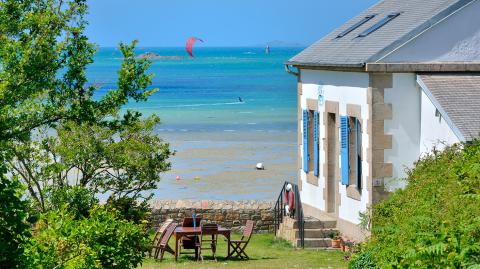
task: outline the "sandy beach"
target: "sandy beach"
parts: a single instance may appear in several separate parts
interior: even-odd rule
[[[225,132],[212,132],[158,133],[162,138],[169,142],[176,153],[171,160],[173,169],[163,175],[158,189],[154,193],[156,198],[161,199],[226,199],[231,200],[254,199],[276,199],[277,192],[285,180],[293,180],[296,173],[296,134],[291,131],[279,132],[252,132],[248,131],[238,132]],[[265,164],[265,170],[256,170],[255,166],[259,161]],[[178,175],[181,180],[175,180]]]
[[[161,117],[161,124],[155,128],[155,133],[168,142],[177,153],[170,160],[172,164],[171,171],[163,174],[157,190],[153,190],[156,199],[214,199],[218,200],[275,199],[284,180],[294,180],[296,173],[296,103],[296,78],[285,72],[283,65],[285,61],[300,51],[300,48],[276,48],[268,55],[264,53],[264,48],[240,47],[236,48],[198,48],[195,59],[165,59],[153,61],[149,69],[154,75],[151,87],[160,89],[152,95],[147,102],[131,102],[122,108],[141,112],[145,117],[155,113]],[[110,88],[115,87],[116,79],[115,72],[119,68],[121,56],[119,51],[103,47],[96,56],[96,63],[89,68],[89,80],[101,84],[102,88],[98,94],[98,99]],[[139,48],[138,55],[150,52],[160,55],[179,55],[186,54],[184,48]],[[259,162],[265,163],[266,170],[258,171],[253,168]]]

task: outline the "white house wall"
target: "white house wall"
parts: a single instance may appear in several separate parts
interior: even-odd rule
[[[384,162],[393,164],[393,173],[391,178],[385,178],[385,186],[387,190],[392,190],[404,186],[404,181],[400,179],[406,178],[405,167],[412,167],[414,161],[418,159],[421,128],[421,92],[416,83],[416,78],[415,74],[393,74],[393,89],[385,89],[384,102],[392,104],[392,120],[385,120],[385,125],[384,129],[385,133],[392,135],[392,149],[386,149],[384,152]]]
[[[380,62],[421,62],[444,61],[469,61],[480,60],[480,1],[477,0],[466,6],[449,17],[437,24],[386,57],[380,60]]]
[[[457,143],[459,142],[459,140],[452,130],[443,117],[436,116],[436,108],[432,102],[426,94],[422,90],[421,97],[421,128],[420,149],[420,153],[425,153],[430,152],[435,145],[439,150],[443,149],[445,145]]]
[[[355,104],[361,106],[363,134],[362,138],[364,162],[362,167],[363,173],[362,192],[362,196],[360,201],[349,198],[346,194],[346,186],[340,184],[340,175],[337,175],[337,181],[341,199],[341,204],[339,208],[339,218],[343,219],[355,224],[359,224],[359,212],[365,212],[369,195],[367,188],[366,177],[370,172],[367,162],[366,151],[369,147],[368,144],[369,138],[367,134],[367,121],[369,116],[367,102],[367,91],[369,80],[368,73],[339,72],[308,70],[301,70],[302,91],[301,102],[302,110],[307,108],[307,99],[313,99],[318,100],[319,90],[323,91],[325,101],[339,102],[339,111],[340,115],[346,115],[347,111],[347,104]],[[302,189],[301,194],[302,202],[320,210],[325,210],[325,200],[323,196],[325,185],[325,180],[322,170],[326,161],[326,153],[322,143],[320,143],[319,155],[320,167],[318,186],[307,183],[306,174],[301,170]],[[320,141],[324,140],[326,136],[326,131],[323,124],[324,118],[324,106],[319,104],[319,129]],[[303,146],[301,152],[301,160],[303,160]],[[341,164],[339,155],[338,164]]]

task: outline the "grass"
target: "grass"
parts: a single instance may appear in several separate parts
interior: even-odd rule
[[[175,263],[173,255],[166,253],[163,262],[156,261],[152,259],[147,259],[140,268],[145,269],[168,268],[196,268],[194,269],[206,268],[288,268],[347,268],[347,263],[343,258],[345,254],[339,251],[325,250],[308,250],[296,249],[290,246],[289,243],[283,240],[276,239],[273,234],[254,234],[246,250],[251,260],[225,260],[227,249],[227,243],[219,239],[217,254],[217,263],[212,259],[210,250],[204,250],[204,261],[197,262],[194,258],[194,254],[184,254],[180,255],[177,263]],[[238,235],[233,235],[231,239],[237,239]],[[170,245],[174,242],[173,237],[170,241]]]

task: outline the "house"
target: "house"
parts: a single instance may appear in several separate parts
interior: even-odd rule
[[[480,135],[480,0],[383,0],[363,12],[286,62],[286,70],[298,76],[298,182],[304,215],[320,218],[327,216],[334,218],[341,233],[354,240],[362,240],[366,236],[359,226],[359,214],[366,211],[372,205],[388,196],[389,191],[404,186],[405,168],[410,167],[421,155],[435,147],[471,140]]]

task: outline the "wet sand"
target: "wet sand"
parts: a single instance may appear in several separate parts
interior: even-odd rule
[[[159,132],[160,136],[166,141],[170,143],[172,148],[176,150],[175,156],[171,158],[172,170],[162,175],[159,187],[154,193],[156,199],[216,199],[241,200],[248,199],[271,200],[276,198],[283,182],[287,180],[294,180],[296,173],[296,133],[288,130],[267,132],[263,131],[252,131],[230,132],[226,131],[204,132]],[[265,170],[256,170],[255,166],[259,161],[265,164]],[[181,180],[176,180],[176,176],[180,176]]]

